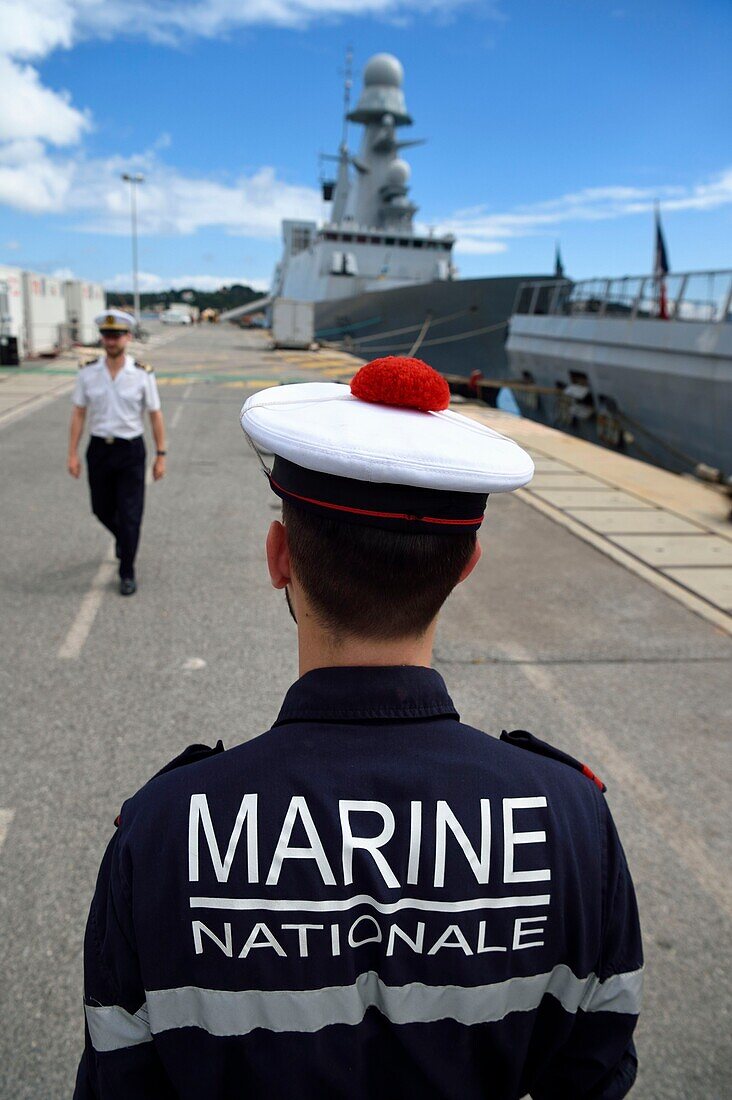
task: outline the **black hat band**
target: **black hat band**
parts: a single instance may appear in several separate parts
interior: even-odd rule
[[[478,529],[482,523],[488,494],[461,492],[378,482],[369,482],[310,470],[277,456],[269,478],[273,493],[301,508],[345,522],[391,530],[450,534]]]

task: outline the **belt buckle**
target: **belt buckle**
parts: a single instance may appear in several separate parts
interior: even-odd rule
[[[113,444],[116,437],[112,436],[106,436],[108,437],[104,437],[104,442],[109,445]]]

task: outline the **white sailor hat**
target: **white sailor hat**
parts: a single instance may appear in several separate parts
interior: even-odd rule
[[[135,318],[130,314],[124,311],[117,309],[111,308],[96,316],[95,322],[101,332],[109,331],[116,332],[134,332],[136,325]]]
[[[481,423],[449,410],[449,386],[444,378],[420,359],[387,357],[365,364],[348,385],[333,383],[306,383],[266,389],[250,396],[241,409],[241,426],[256,450],[274,455],[273,468],[266,470],[273,492],[303,508],[347,522],[399,530],[444,533],[478,529],[483,519],[488,494],[521,488],[533,477],[533,460],[514,442]]]

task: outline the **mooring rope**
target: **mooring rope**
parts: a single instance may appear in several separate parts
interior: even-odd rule
[[[508,321],[503,321],[496,324],[445,337],[439,337],[423,341],[421,347],[431,347],[442,344],[464,340],[470,337],[481,335],[498,330],[508,325]],[[374,352],[408,352],[413,345],[404,344],[400,345],[385,344],[370,347],[364,350],[370,354]],[[360,342],[354,340],[354,345]]]
[[[407,333],[417,331],[423,326],[424,322],[420,322],[412,325],[397,329],[389,330],[384,332],[380,331],[369,335],[351,337],[352,343],[357,344],[369,342],[373,340],[394,336],[403,335]],[[474,312],[473,307],[435,318],[431,318],[431,324],[434,326],[439,324],[443,324]]]
[[[425,318],[424,322],[415,341],[409,350],[408,354],[409,358],[414,356],[422,343],[427,332],[430,326],[431,319],[431,314],[428,313]]]

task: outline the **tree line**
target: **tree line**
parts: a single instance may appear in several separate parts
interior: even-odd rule
[[[233,284],[229,286],[224,286],[215,291],[204,291],[193,288],[170,289],[162,292],[144,293],[140,295],[140,308],[145,311],[154,309],[167,308],[173,303],[185,302],[202,310],[209,308],[223,311],[247,304],[257,299],[265,296],[264,292],[255,290],[249,286],[242,284]],[[107,291],[107,306],[131,310],[133,306],[133,299],[131,293]]]

